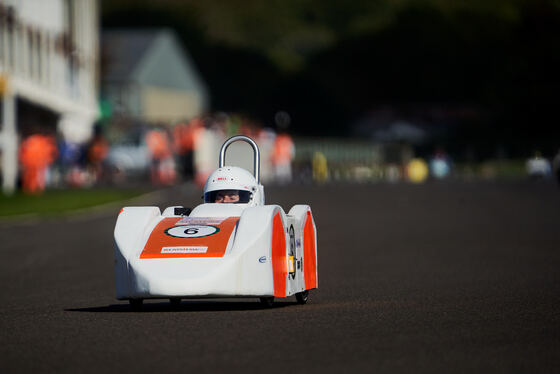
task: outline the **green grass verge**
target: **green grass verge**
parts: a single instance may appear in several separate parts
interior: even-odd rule
[[[48,215],[57,215],[74,210],[86,208],[108,203],[129,199],[147,192],[147,189],[128,189],[106,188],[95,188],[92,189],[49,190],[40,195],[27,195],[20,192],[10,196],[0,194],[0,217],[29,214]]]

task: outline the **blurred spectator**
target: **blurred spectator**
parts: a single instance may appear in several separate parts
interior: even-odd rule
[[[195,136],[198,129],[203,126],[201,118],[195,118],[187,124],[183,123],[176,125],[173,130],[174,148],[178,156],[182,174],[186,180],[192,180],[194,177],[194,158]]]
[[[221,132],[216,132],[217,129],[212,122],[206,122],[203,127],[202,125],[196,130],[194,138],[194,147],[195,183],[199,186],[203,186],[205,183],[208,177],[216,168],[218,164],[218,151],[223,141]],[[216,125],[219,127],[222,125],[218,124]]]
[[[263,184],[267,183],[273,179],[272,154],[274,147],[275,142],[276,134],[271,128],[262,128],[258,134],[257,141],[259,148],[261,157],[260,158],[260,178]]]
[[[58,141],[58,156],[57,165],[59,169],[57,178],[59,183],[63,182],[72,187],[82,187],[90,185],[94,182],[94,173],[88,173],[85,168],[87,162],[89,164],[89,152],[91,143],[88,145],[68,141],[61,136]]]
[[[558,182],[560,185],[560,148],[558,152],[556,155],[553,160],[553,167],[554,175],[555,175]]]
[[[88,152],[88,161],[91,169],[91,173],[95,182],[101,180],[105,173],[104,172],[105,168],[104,163],[107,157],[109,150],[109,144],[101,132],[97,132],[92,140],[89,145]]]
[[[430,169],[432,176],[437,179],[441,179],[445,178],[450,174],[451,168],[451,161],[449,157],[446,152],[442,148],[438,148],[435,153],[433,157],[430,161]]]
[[[156,129],[146,132],[146,143],[150,152],[151,158],[151,168],[150,172],[152,183],[158,185],[168,185],[173,183],[176,178],[175,165],[170,148],[167,134],[164,130]]]
[[[542,157],[540,152],[536,151],[533,157],[527,160],[526,165],[526,169],[529,177],[534,178],[545,178],[551,175],[551,167],[550,162],[546,159]]]
[[[387,164],[385,171],[385,176],[387,181],[391,183],[395,183],[399,181],[401,178],[401,171],[402,169],[396,164]]]
[[[280,183],[287,183],[291,182],[292,176],[291,163],[295,155],[295,146],[290,136],[286,133],[282,133],[276,136],[272,158],[273,167],[276,181]]]
[[[67,141],[62,135],[60,135],[57,143],[58,151],[58,157],[57,162],[59,183],[66,182],[69,177],[70,173],[83,159],[83,153],[84,151],[82,145],[72,142]]]
[[[81,157],[81,152],[82,150],[80,145],[76,143],[68,142],[62,138],[58,143],[59,157],[59,161],[64,171],[72,165],[78,163]]]
[[[19,158],[22,165],[22,185],[24,193],[40,193],[44,190],[46,173],[49,166],[55,159],[57,155],[57,151],[55,139],[50,136],[36,134],[28,137],[22,141],[20,148]]]
[[[312,163],[312,173],[314,182],[322,183],[326,182],[328,178],[328,172],[327,159],[325,155],[321,152],[318,151],[314,153]]]

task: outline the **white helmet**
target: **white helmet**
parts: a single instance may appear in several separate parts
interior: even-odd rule
[[[219,191],[236,191],[239,196],[239,200],[235,203],[244,203],[253,206],[264,204],[264,196],[262,185],[258,184],[254,176],[249,172],[243,168],[232,166],[224,166],[219,168],[210,175],[204,187],[204,203],[212,203],[216,202],[216,197]]]

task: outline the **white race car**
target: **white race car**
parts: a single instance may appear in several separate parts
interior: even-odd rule
[[[169,299],[172,304],[179,304],[182,298],[231,297],[257,297],[264,305],[271,306],[275,297],[283,298],[294,295],[300,304],[306,303],[309,290],[317,288],[318,283],[316,226],[309,205],[294,205],[287,214],[279,205],[264,205],[264,188],[259,182],[259,151],[254,141],[244,136],[234,136],[224,143],[220,151],[219,168],[210,175],[204,188],[204,203],[191,210],[180,206],[167,207],[161,214],[159,207],[124,207],[118,217],[114,231],[115,245],[115,269],[116,297],[120,300],[129,300],[132,307],[140,308],[144,299],[163,298]],[[225,154],[228,146],[235,141],[245,141],[252,146],[254,154],[254,176],[246,170],[235,166],[224,166]]]

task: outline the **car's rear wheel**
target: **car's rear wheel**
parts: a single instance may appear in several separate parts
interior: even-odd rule
[[[266,307],[272,307],[272,306],[274,302],[274,297],[272,296],[270,297],[261,297],[259,298],[261,305],[265,306]]]
[[[298,293],[296,293],[296,299],[299,305],[300,304],[306,304],[308,297],[309,292],[310,291],[306,290]]]
[[[141,310],[143,303],[143,299],[129,299],[129,302],[131,307],[134,311],[138,311]]]

